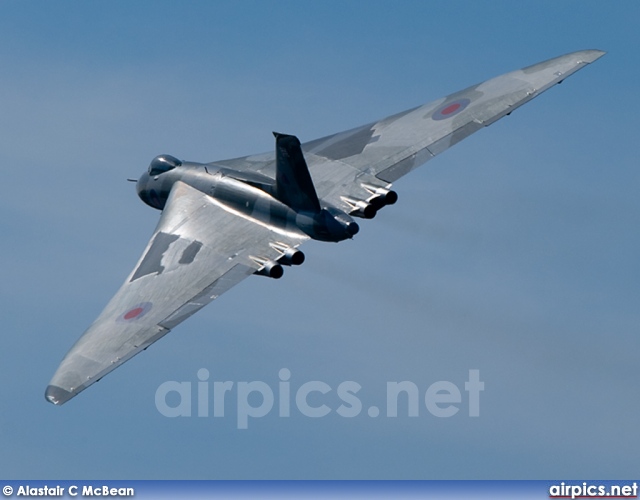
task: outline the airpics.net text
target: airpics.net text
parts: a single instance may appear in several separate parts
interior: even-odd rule
[[[187,381],[167,381],[159,385],[155,393],[155,404],[159,413],[166,417],[225,417],[225,408],[234,403],[231,399],[235,396],[235,406],[238,429],[248,429],[249,419],[265,418],[277,405],[277,416],[286,418],[291,416],[293,406],[301,415],[312,418],[325,417],[333,411],[341,417],[350,418],[359,416],[363,409],[363,403],[358,394],[363,387],[355,381],[343,381],[335,387],[335,392],[340,404],[334,411],[331,407],[328,394],[334,390],[328,383],[316,380],[303,383],[296,388],[291,387],[291,371],[285,367],[279,370],[278,388],[275,392],[268,383],[261,381],[209,381],[210,373],[205,367],[197,371],[198,382],[194,383]],[[405,381],[386,382],[386,417],[394,418],[400,415],[418,418],[422,404],[430,415],[441,418],[449,418],[459,413],[463,399],[463,392],[455,383],[448,381],[438,381],[430,384],[423,393],[415,382]],[[480,380],[479,370],[471,368],[468,372],[468,380],[464,383],[469,417],[480,417],[480,395],[486,384]],[[380,416],[382,411],[376,406],[368,406],[367,415],[372,418]]]

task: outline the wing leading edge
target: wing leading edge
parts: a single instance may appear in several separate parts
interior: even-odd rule
[[[277,233],[264,226],[237,215],[210,197],[181,182],[176,182],[152,237],[136,266],[125,282],[100,315],[69,351],[51,380],[45,394],[46,398],[55,405],[64,403],[168,333],[174,327],[247,277],[255,273],[261,266],[252,256],[259,255],[271,259],[277,259],[283,246],[296,247],[306,239]]]

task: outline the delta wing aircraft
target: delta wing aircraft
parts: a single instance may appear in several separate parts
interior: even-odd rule
[[[308,239],[336,242],[354,237],[360,229],[354,218],[372,219],[378,211],[398,199],[390,184],[471,134],[491,124],[605,54],[600,50],[578,51],[509,73],[437,100],[360,127],[301,144],[296,136],[275,133],[275,152],[209,163],[185,162],[167,154],[156,157],[137,181],[137,193],[144,203],[162,211],[158,225],[135,268],[101,314],[67,353],[46,389],[45,398],[56,405],[63,404],[168,333],[173,328],[244,279],[255,274],[275,278],[283,276],[283,266],[303,264],[304,256],[298,247]]]

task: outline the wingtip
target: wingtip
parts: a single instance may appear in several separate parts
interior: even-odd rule
[[[57,406],[59,406],[63,404],[75,396],[75,394],[55,385],[48,385],[45,394],[45,399],[49,402]]]
[[[602,50],[596,49],[592,49],[590,50],[586,50],[581,52],[583,62],[591,63],[595,61],[606,54],[607,52]]]

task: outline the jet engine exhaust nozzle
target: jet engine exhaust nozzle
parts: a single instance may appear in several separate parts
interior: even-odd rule
[[[284,272],[282,265],[277,262],[273,260],[269,260],[260,258],[252,257],[252,261],[253,260],[263,266],[253,274],[255,274],[275,279],[279,279],[283,276]]]

